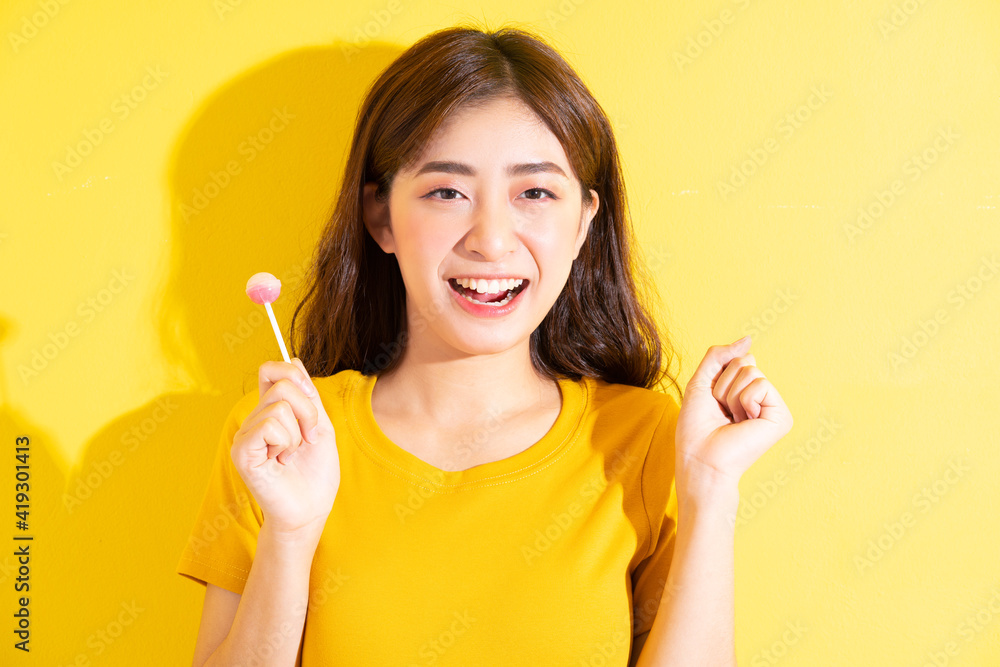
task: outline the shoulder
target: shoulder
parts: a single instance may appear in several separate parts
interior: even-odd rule
[[[332,375],[324,377],[312,377],[313,381],[324,401],[342,398],[352,391],[358,383],[371,381],[372,377],[354,369],[344,369]]]
[[[644,478],[662,480],[672,478],[674,469],[676,424],[680,411],[680,402],[674,395],[653,389],[610,383],[590,378],[592,398],[591,416],[594,438],[604,442],[606,447],[622,453],[640,469]]]
[[[655,426],[675,421],[680,409],[680,402],[675,396],[658,390],[608,382],[595,378],[586,378],[591,388],[592,410],[599,414],[626,422],[636,421]]]
[[[666,521],[674,514],[676,503],[674,499],[675,447],[674,436],[681,403],[675,396],[658,390],[605,382],[590,378],[593,398],[593,427],[594,439],[607,456],[620,463],[611,467],[620,471],[625,487],[631,490],[633,500],[629,506],[637,525],[641,528],[636,553],[648,556],[659,540]]]
[[[659,476],[671,474],[675,452],[674,437],[680,407],[678,399],[672,395],[653,389],[606,382],[593,378],[588,378],[590,399],[586,412],[591,437],[600,449],[613,456],[623,456],[648,474]]]

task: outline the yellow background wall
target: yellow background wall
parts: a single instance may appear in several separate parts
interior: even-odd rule
[[[203,590],[172,572],[203,492],[223,417],[245,388],[254,392],[257,366],[279,354],[265,318],[243,294],[245,279],[258,269],[274,272],[286,285],[275,312],[286,332],[305,260],[336,192],[357,105],[366,86],[399,52],[427,33],[467,19],[519,23],[539,31],[574,64],[616,124],[635,223],[667,307],[662,316],[682,355],[679,380],[686,382],[707,348],[751,333],[757,363],[781,391],[796,420],[794,429],[743,477],[737,531],[737,652],[744,665],[997,665],[1000,661],[998,361],[1000,213],[1000,6],[990,0],[788,3],[729,0],[689,3],[509,0],[462,5],[410,0],[341,1],[179,0],[169,3],[6,1],[0,14],[0,126],[2,411],[0,606],[3,664],[76,665],[188,664],[196,635]],[[30,436],[31,654],[13,649],[15,594],[14,438]]]

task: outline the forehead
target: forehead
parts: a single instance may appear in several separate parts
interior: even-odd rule
[[[477,165],[501,167],[505,164],[549,161],[561,166],[567,174],[571,171],[564,149],[558,139],[539,116],[529,107],[518,99],[503,97],[463,107],[451,113],[437,129],[411,167],[412,174],[428,161],[439,160],[453,160]]]

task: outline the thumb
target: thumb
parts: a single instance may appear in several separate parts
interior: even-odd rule
[[[688,390],[700,391],[705,390],[711,392],[713,384],[723,369],[730,361],[744,353],[749,348],[750,336],[748,335],[728,345],[718,346],[713,346],[709,349],[692,376],[688,384]]]
[[[306,395],[312,402],[317,410],[317,423],[309,430],[308,439],[312,440],[317,428],[320,424],[326,414],[325,410],[318,392],[307,370],[304,365],[298,357],[292,359],[292,363],[300,369],[305,377],[303,390]]]

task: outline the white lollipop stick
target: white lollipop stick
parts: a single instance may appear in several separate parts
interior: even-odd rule
[[[250,299],[259,305],[264,305],[284,359],[287,363],[291,363],[281,334],[270,304],[278,298],[281,286],[280,281],[271,274],[263,272],[252,275],[247,283],[246,292]]]
[[[267,312],[284,360],[285,361],[290,363],[290,359],[279,328],[269,302],[265,302],[264,306]]]

